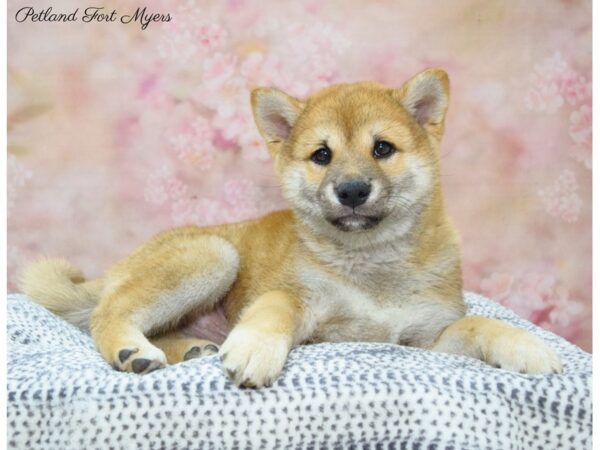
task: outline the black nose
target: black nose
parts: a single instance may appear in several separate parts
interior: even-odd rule
[[[347,206],[354,208],[365,203],[370,193],[371,189],[370,185],[364,182],[351,181],[353,182],[345,182],[338,185],[335,189],[338,198],[341,204]]]

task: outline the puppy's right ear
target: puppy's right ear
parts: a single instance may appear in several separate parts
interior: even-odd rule
[[[259,131],[269,146],[270,151],[273,144],[279,144],[287,139],[294,124],[305,106],[303,102],[275,88],[257,88],[252,91],[251,98],[254,119]]]

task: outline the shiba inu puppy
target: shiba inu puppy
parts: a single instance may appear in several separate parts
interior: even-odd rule
[[[273,158],[282,189],[291,209],[241,223],[207,227],[188,226],[160,233],[108,270],[101,280],[85,281],[80,272],[61,259],[42,259],[23,271],[21,289],[36,301],[75,324],[89,327],[99,352],[118,370],[145,373],[183,360],[218,352],[226,373],[240,386],[259,387],[271,384],[281,372],[291,347],[302,343],[352,341],[388,342],[474,357],[501,368],[528,373],[560,373],[562,364],[554,351],[540,339],[527,332],[489,318],[465,315],[457,235],[445,212],[440,184],[439,148],[449,96],[449,79],[443,70],[429,68],[395,89],[368,82],[331,86],[302,101],[273,88],[254,89],[251,97],[255,120]],[[222,339],[208,340],[201,330],[195,336],[181,332],[183,324],[209,319],[220,328]]]

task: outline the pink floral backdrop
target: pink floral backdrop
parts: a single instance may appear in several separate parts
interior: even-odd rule
[[[9,0],[8,7],[8,144],[8,237],[9,289],[14,289],[15,273],[23,264],[40,254],[66,256],[92,277],[99,276],[107,265],[159,230],[188,223],[207,224],[245,219],[283,206],[268,156],[250,116],[249,88],[269,84],[301,97],[331,83],[369,79],[396,86],[421,69],[433,66],[444,67],[451,76],[452,96],[442,150],[443,178],[447,204],[462,236],[465,288],[480,292],[591,351],[592,272],[591,267],[591,69],[591,1],[496,0],[414,1],[229,0],[104,2],[105,9],[129,14],[139,6],[173,17],[169,23],[152,23],[144,30],[136,23],[16,23],[13,17],[23,2]],[[52,0],[54,12],[72,12],[81,2]]]

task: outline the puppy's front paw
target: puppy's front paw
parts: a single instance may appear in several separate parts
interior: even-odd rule
[[[133,373],[144,374],[149,373],[157,369],[161,369],[167,365],[167,359],[164,353],[159,349],[149,343],[147,344],[129,345],[122,348],[117,355],[118,359],[114,357],[112,365],[115,369]]]
[[[512,333],[497,336],[491,341],[486,353],[484,356],[486,361],[493,366],[522,373],[533,374],[539,374],[562,373],[562,367],[561,361],[555,351],[541,339],[530,333],[516,328]]]
[[[146,340],[139,339],[121,343],[113,350],[105,353],[111,354],[107,359],[110,361],[113,368],[120,371],[131,372],[139,374],[145,374],[164,367],[168,364],[165,354],[159,349]]]
[[[269,386],[281,372],[287,358],[291,345],[291,341],[286,335],[263,332],[244,325],[234,327],[222,346],[219,353],[225,372],[238,386],[249,387],[256,387]]]

